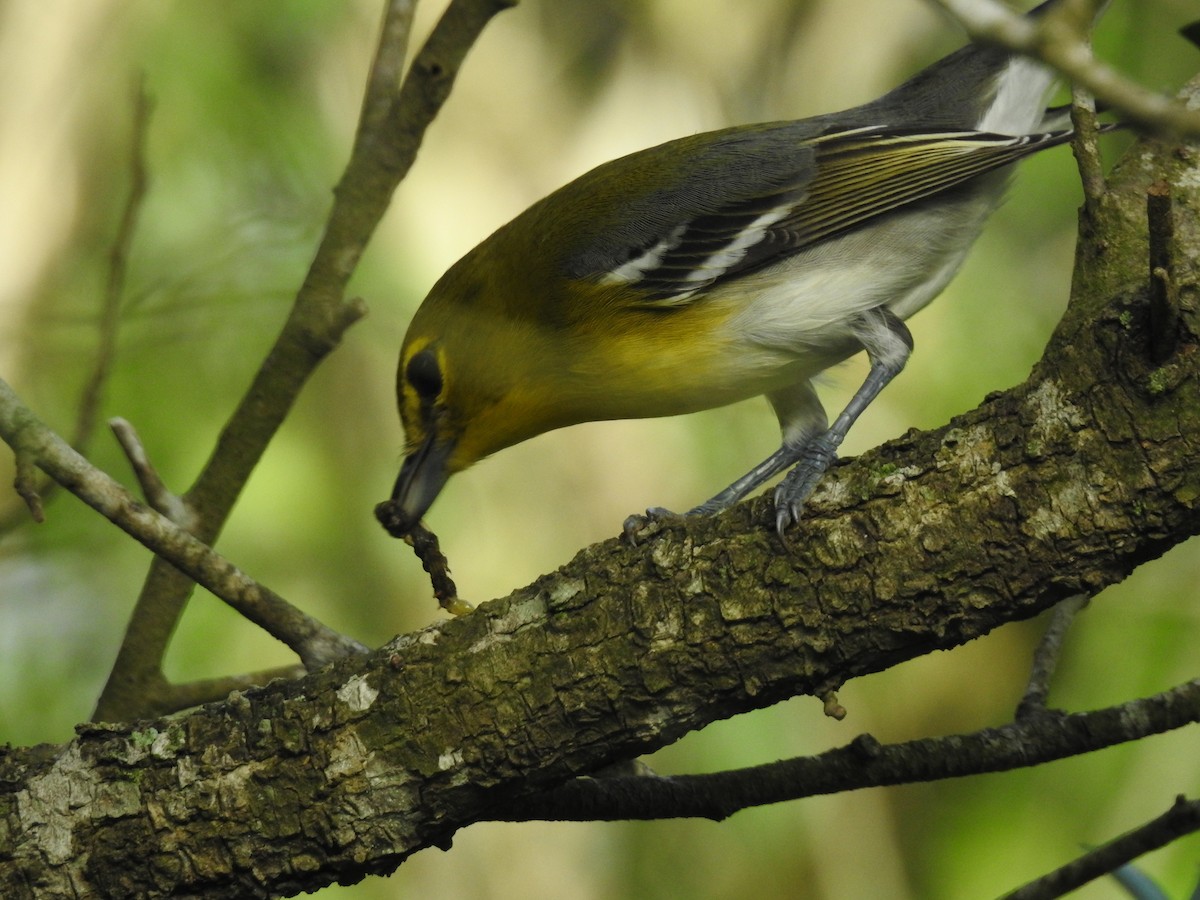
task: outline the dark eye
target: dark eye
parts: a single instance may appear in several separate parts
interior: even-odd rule
[[[411,357],[405,370],[407,379],[422,400],[427,401],[433,401],[441,393],[443,386],[443,378],[437,358],[433,350],[428,348],[418,352]]]

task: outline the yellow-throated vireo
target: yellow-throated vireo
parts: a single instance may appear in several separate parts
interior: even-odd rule
[[[972,44],[937,62],[881,98],[853,109],[801,120],[735,127],[675,140],[601,165],[534,204],[467,254],[437,282],[415,315],[403,343],[398,374],[399,405],[408,447],[391,501],[393,533],[404,534],[420,520],[451,476],[490,454],[552,429],[586,421],[675,415],[766,394],[782,428],[781,448],[691,513],[726,508],[784,469],[789,471],[775,491],[776,527],[781,532],[795,521],[853,422],[904,366],[914,343],[904,320],[931,301],[953,276],[1005,190],[1013,162],[1070,138],[1068,116],[1045,105],[1056,76],[1041,64],[990,46]],[[870,373],[831,426],[814,390],[813,377],[862,349],[869,356]],[[1038,17],[1059,0],[1049,0],[1028,14]]]

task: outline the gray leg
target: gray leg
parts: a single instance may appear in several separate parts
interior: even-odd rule
[[[795,463],[798,455],[813,438],[827,429],[827,418],[811,382],[805,381],[768,395],[768,399],[776,413],[783,433],[783,443],[779,449],[708,501],[690,510],[688,514],[710,514],[729,507],[759,487],[772,477]]]
[[[912,349],[912,337],[906,325],[885,306],[860,314],[851,325],[851,333],[867,352],[871,365],[867,378],[832,425],[827,427],[825,413],[810,382],[806,381],[769,395],[785,436],[781,447],[707,502],[690,510],[688,514],[711,514],[732,505],[781,471],[792,467],[775,492],[776,528],[781,537],[788,526],[799,520],[804,505],[821,478],[836,458],[836,452],[851,426],[888,383],[903,369]],[[633,542],[649,520],[673,516],[667,509],[650,508],[645,516],[633,515],[624,520],[624,534]]]
[[[731,506],[775,475],[793,465],[811,440],[827,429],[827,419],[823,408],[810,382],[804,381],[768,395],[768,399],[775,411],[783,433],[783,446],[709,500],[688,511],[688,515],[711,514]],[[646,509],[645,515],[630,515],[624,522],[623,531],[627,539],[634,544],[642,531],[652,521],[675,517],[675,513],[660,507]]]
[[[852,326],[854,336],[864,346],[870,361],[870,370],[866,379],[831,426],[806,444],[795,457],[795,465],[775,491],[776,527],[781,537],[787,527],[799,519],[804,505],[822,476],[836,458],[836,450],[855,421],[886,385],[903,369],[913,346],[911,334],[905,324],[887,308],[881,307],[861,315]]]

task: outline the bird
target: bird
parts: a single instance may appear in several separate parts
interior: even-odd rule
[[[1071,139],[1068,113],[1046,105],[1057,75],[1044,64],[990,45],[971,43],[932,64],[878,99],[847,110],[796,120],[747,125],[687,136],[601,164],[535,203],[471,250],[438,280],[416,312],[402,342],[396,392],[407,446],[384,526],[399,537],[414,529],[452,476],[489,455],[548,431],[582,422],[680,415],[765,394],[780,424],[780,448],[687,515],[709,514],[727,508],[785,471],[774,493],[774,525],[781,537],[797,520],[851,426],[908,361],[914,341],[905,321],[937,296],[956,273],[1005,191],[1016,161]],[[817,375],[862,350],[870,363],[866,378],[831,424],[812,384]],[[631,516],[624,529],[632,539],[645,524],[645,517]],[[1061,0],[1047,0],[1026,15],[1039,18]],[[656,506],[646,516],[670,515]]]

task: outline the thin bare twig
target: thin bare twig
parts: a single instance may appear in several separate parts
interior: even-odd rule
[[[1031,19],[994,0],[929,0],[952,15],[975,40],[998,45],[1010,50],[1036,58],[1048,64],[1074,83],[1083,87],[1126,122],[1147,130],[1192,138],[1200,136],[1200,114],[1169,97],[1142,87],[1094,57],[1085,37],[1086,29],[1079,27],[1088,14],[1102,4],[1094,0],[1077,0],[1072,4],[1061,4],[1038,19]]]
[[[134,109],[129,167],[129,190],[115,237],[109,251],[108,275],[98,325],[98,340],[94,365],[81,393],[78,415],[71,444],[82,452],[94,431],[105,388],[114,363],[122,302],[130,253],[139,217],[148,188],[148,170],[146,164],[146,144],[153,104],[146,91],[144,77],[139,79],[134,96]]]
[[[1192,680],[1160,694],[1085,713],[1039,716],[971,733],[882,745],[869,735],[862,735],[847,745],[816,755],[712,774],[675,776],[624,776],[575,779],[549,791],[525,797],[488,818],[495,821],[577,821],[701,817],[719,821],[745,808],[868,787],[924,782],[1022,768],[1109,747],[1200,722],[1200,680]]]
[[[45,521],[43,497],[39,484],[39,476],[33,454],[19,446],[14,446],[15,462],[15,470],[14,487],[19,497],[23,500],[30,515],[39,524]]]
[[[1150,851],[1160,848],[1183,836],[1200,830],[1200,801],[1189,801],[1180,795],[1168,811],[1136,829],[1128,832],[1006,895],[1003,900],[1053,900],[1066,894],[1097,878],[1113,872],[1122,866]]]
[[[205,703],[223,701],[232,691],[244,691],[263,686],[276,679],[292,679],[305,676],[306,670],[301,666],[282,666],[262,671],[168,685],[164,694],[158,701],[160,706],[168,707],[173,711],[199,706]]]
[[[109,421],[110,428],[124,451],[146,499],[150,506],[182,528],[191,532],[195,524],[195,514],[180,497],[169,490],[154,467],[134,426],[123,418],[115,417]]]
[[[1016,719],[1020,721],[1045,712],[1052,678],[1056,669],[1066,635],[1076,616],[1089,602],[1085,595],[1077,595],[1061,601],[1051,613],[1050,621],[1035,651],[1027,687],[1016,711]]]
[[[232,607],[294,650],[309,670],[351,653],[367,652],[364,646],[328,628],[253,580],[198,539],[157,512],[138,502],[125,488],[91,464],[36,417],[23,403],[7,383],[0,379],[0,438],[35,462],[50,477],[172,565],[228,603]]]
[[[1100,128],[1097,122],[1095,100],[1087,90],[1075,84],[1072,88],[1071,122],[1074,133],[1071,144],[1084,194],[1084,213],[1090,223],[1096,221],[1098,204],[1107,190],[1099,141]]]
[[[355,141],[367,140],[378,131],[391,108],[403,75],[408,43],[416,4],[415,0],[388,0],[385,6],[378,45],[369,73]]]

